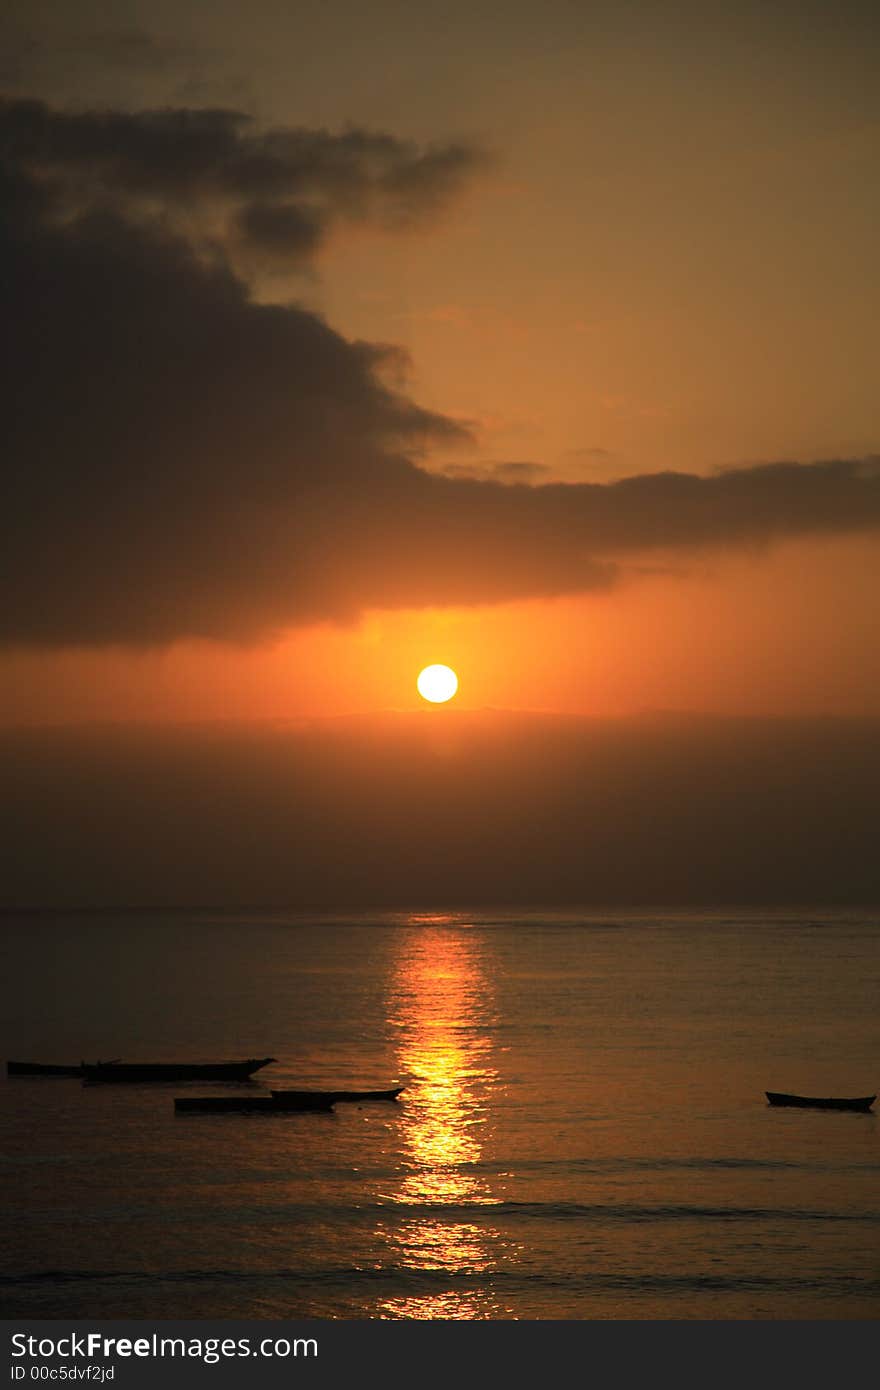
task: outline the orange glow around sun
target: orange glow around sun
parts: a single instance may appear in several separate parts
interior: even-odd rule
[[[641,577],[604,594],[525,600],[491,606],[369,611],[356,625],[318,624],[287,632],[273,642],[247,647],[191,639],[168,648],[14,649],[4,655],[4,680],[0,681],[0,726],[94,723],[294,720],[427,709],[414,677],[442,654],[452,671],[467,672],[452,701],[428,707],[451,714],[501,708],[598,717],[628,716],[655,708],[734,714],[874,715],[880,707],[880,646],[873,639],[872,612],[849,598],[875,590],[878,558],[877,539],[848,537],[794,542],[762,555],[728,555]],[[785,612],[785,642],[780,641],[780,614]]]

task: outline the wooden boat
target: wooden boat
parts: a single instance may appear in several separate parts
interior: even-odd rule
[[[41,1076],[64,1077],[80,1077],[84,1074],[82,1064],[74,1065],[48,1064],[11,1061],[6,1062],[7,1076]]]
[[[279,1104],[272,1095],[192,1097],[174,1098],[175,1113],[273,1113],[277,1114],[310,1111],[331,1111],[334,1103],[319,1093],[300,1100],[296,1103]]]
[[[303,1111],[330,1111],[337,1102],[368,1101],[395,1101],[404,1088],[398,1087],[385,1090],[356,1091],[290,1090],[274,1090],[268,1095],[192,1097],[175,1098],[175,1112],[232,1113],[256,1112],[277,1113]]]
[[[870,1110],[876,1096],[850,1098],[832,1097],[810,1097],[767,1091],[766,1094],[769,1104],[773,1106],[841,1110],[865,1112]]]
[[[85,1064],[82,1073],[86,1085],[107,1083],[158,1082],[199,1080],[206,1081],[245,1081],[255,1072],[277,1059],[270,1057],[218,1063],[111,1063]]]
[[[288,1105],[295,1109],[299,1102],[313,1098],[319,1098],[327,1100],[332,1104],[340,1102],[385,1101],[396,1101],[404,1089],[403,1085],[385,1090],[351,1090],[329,1091],[307,1090],[272,1090],[271,1095],[276,1104],[283,1107]]]
[[[26,1062],[6,1061],[7,1075],[14,1076],[83,1077],[85,1063],[73,1064],[49,1064]],[[96,1065],[110,1065],[100,1063]]]

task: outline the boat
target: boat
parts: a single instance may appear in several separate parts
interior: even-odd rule
[[[404,1088],[401,1086],[384,1090],[343,1090],[339,1091],[309,1090],[273,1090],[269,1095],[189,1097],[176,1098],[174,1104],[177,1113],[196,1112],[232,1113],[252,1112],[273,1113],[304,1111],[330,1111],[337,1102],[384,1101],[396,1101]]]
[[[313,1098],[319,1098],[333,1104],[339,1102],[396,1101],[404,1089],[403,1085],[385,1090],[348,1090],[330,1091],[308,1090],[272,1090],[271,1095],[273,1099],[279,1106],[295,1108],[300,1101],[307,1101]]]
[[[50,1064],[12,1061],[6,1063],[7,1075],[14,1076],[83,1077],[85,1063],[73,1064]],[[96,1065],[110,1065],[100,1063]]]
[[[203,1113],[288,1113],[308,1111],[331,1112],[333,1103],[324,1095],[319,1093],[300,1099],[297,1103],[281,1104],[272,1095],[185,1097],[174,1098],[174,1108],[176,1113],[198,1112]]]
[[[82,1073],[85,1085],[112,1083],[188,1081],[192,1080],[213,1081],[246,1081],[255,1072],[278,1059],[270,1057],[259,1059],[211,1063],[111,1063],[83,1064]]]
[[[876,1098],[875,1095],[851,1098],[833,1097],[810,1097],[769,1091],[765,1093],[770,1106],[856,1111],[868,1112]]]

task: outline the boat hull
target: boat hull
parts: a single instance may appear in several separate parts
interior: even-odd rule
[[[877,1096],[848,1098],[834,1097],[808,1097],[781,1093],[765,1092],[770,1106],[800,1108],[840,1110],[868,1112]]]
[[[331,1091],[309,1090],[273,1090],[271,1094],[274,1101],[280,1106],[290,1105],[293,1109],[301,1101],[317,1098],[329,1101],[330,1105],[339,1102],[396,1101],[404,1088],[403,1086],[384,1090],[347,1090]]]
[[[172,1082],[196,1080],[209,1081],[245,1081],[255,1072],[277,1059],[263,1058],[233,1062],[192,1064],[182,1063],[138,1064],[113,1064],[85,1065],[82,1073],[85,1085],[117,1083]]]
[[[296,1104],[281,1105],[271,1096],[262,1095],[249,1097],[222,1096],[210,1097],[185,1097],[175,1098],[174,1105],[175,1113],[251,1113],[274,1114],[313,1111],[332,1112],[332,1102],[322,1097],[313,1097]]]
[[[6,1067],[8,1076],[38,1076],[61,1077],[82,1077],[84,1073],[83,1064],[74,1065],[46,1064],[25,1062],[7,1061]]]

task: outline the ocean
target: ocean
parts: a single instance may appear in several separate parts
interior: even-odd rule
[[[876,1318],[880,1312],[880,1132],[876,1115],[772,1109],[764,1090],[856,1096],[876,1091],[880,1077],[880,925],[869,915],[389,914],[339,917],[156,912],[7,916],[2,925],[2,1047],[5,1058],[59,1062],[121,1057],[128,1061],[277,1057],[248,1087],[406,1088],[399,1102],[338,1105],[332,1114],[175,1115],[173,1096],[241,1091],[202,1083],[84,1087],[76,1079],[2,1079],[3,1242],[0,1263],[3,1316],[40,1318],[705,1319]]]

